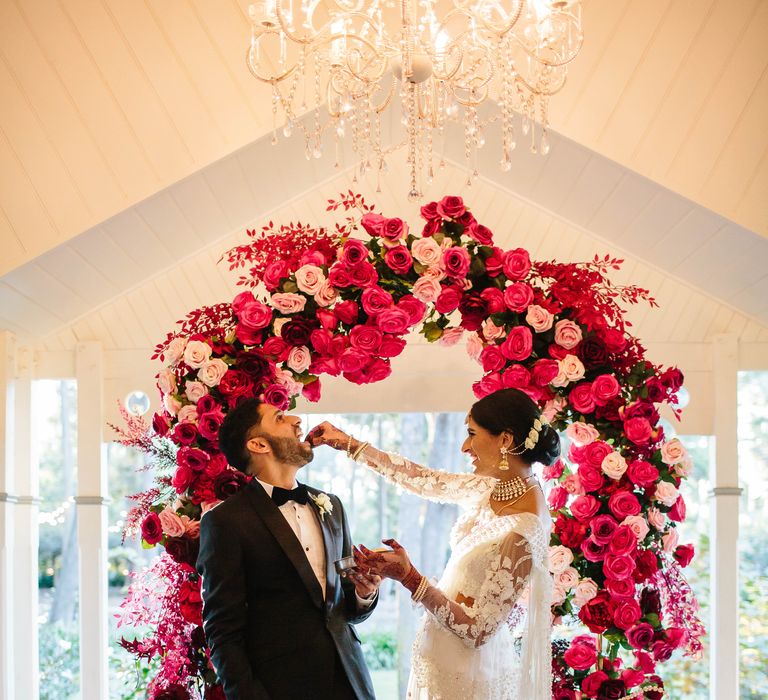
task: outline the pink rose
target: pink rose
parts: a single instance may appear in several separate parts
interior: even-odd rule
[[[657,531],[662,531],[666,525],[666,516],[660,511],[656,508],[652,507],[648,510],[648,520],[649,524],[653,526]]]
[[[329,307],[338,297],[338,292],[328,280],[325,280],[320,286],[318,290],[314,295],[315,302],[321,307]]]
[[[578,474],[569,474],[563,482],[563,487],[569,494],[574,495],[584,495],[584,491],[579,479]]]
[[[223,360],[216,358],[205,363],[198,372],[197,377],[202,383],[209,387],[213,387],[217,386],[228,369],[228,365]]]
[[[362,216],[360,223],[369,235],[376,237],[382,236],[387,222],[386,218],[379,214],[373,213],[367,213]]]
[[[375,315],[387,309],[392,307],[394,303],[392,295],[379,287],[375,286],[364,290],[361,296],[361,304],[365,312],[369,315]]]
[[[631,577],[635,567],[634,559],[628,555],[609,555],[604,559],[603,570],[607,578],[621,579]]]
[[[405,246],[399,245],[388,250],[384,257],[385,262],[397,275],[405,275],[411,268],[413,264],[413,260],[409,251]]]
[[[556,546],[550,546],[549,549],[548,566],[551,573],[556,574],[560,573],[569,567],[573,561],[574,558],[573,553],[569,548],[562,545],[558,545]]]
[[[488,314],[495,314],[506,310],[506,306],[503,293],[495,287],[489,287],[481,291],[480,295],[482,299],[486,304]]]
[[[643,516],[638,514],[639,515],[629,515],[623,520],[621,524],[630,528],[635,536],[638,542],[641,542],[647,535],[649,531],[648,521]]]
[[[582,332],[580,327],[573,322],[567,319],[559,320],[555,325],[555,329],[554,340],[556,344],[568,350],[572,349],[577,346],[582,339]]]
[[[635,551],[637,544],[637,539],[633,531],[628,527],[624,525],[619,525],[613,533],[609,546],[610,553],[614,555],[621,555],[630,554]]]
[[[599,437],[599,433],[593,425],[580,421],[578,421],[570,424],[566,430],[566,434],[571,441],[581,446],[587,445],[593,442]]]
[[[442,314],[448,314],[457,309],[459,305],[462,295],[462,290],[455,286],[451,285],[443,288],[439,296],[435,302],[435,309]]]
[[[619,394],[620,388],[619,383],[613,375],[600,375],[593,380],[592,387],[592,391],[596,404],[600,406],[605,406],[608,402]]]
[[[610,478],[615,480],[619,480],[627,470],[627,463],[623,456],[616,452],[610,452],[603,460],[601,467],[602,471]]]
[[[572,668],[579,671],[585,671],[597,663],[597,656],[596,649],[582,644],[573,644],[565,651],[563,657],[564,661]]]
[[[679,542],[679,533],[675,527],[670,527],[664,534],[662,537],[662,545],[665,552],[672,552],[676,548]]]
[[[688,455],[687,451],[679,439],[673,437],[673,439],[663,444],[661,448],[661,458],[664,463],[668,465],[673,465],[683,461]]]
[[[627,438],[634,443],[640,445],[645,445],[650,441],[653,431],[651,424],[645,417],[635,417],[629,419],[624,422],[624,431]]]
[[[595,497],[588,495],[583,495],[576,498],[571,505],[571,512],[578,521],[585,522],[590,520],[600,508],[600,503]]]
[[[528,358],[532,352],[533,340],[530,329],[524,326],[517,326],[511,329],[501,347],[503,355],[511,360],[524,360]]]
[[[482,342],[476,333],[470,333],[466,342],[466,351],[470,358],[479,362],[483,346]]]
[[[183,522],[177,514],[167,508],[159,513],[159,517],[163,533],[171,537],[181,537],[185,532],[185,527]]]
[[[569,393],[568,398],[570,403],[577,412],[584,414],[588,414],[593,412],[596,407],[591,383],[587,382],[582,382],[574,387]]]
[[[636,589],[636,585],[633,578],[624,578],[622,579],[607,579],[605,583],[606,589],[613,599],[617,600],[630,599],[635,597]]]
[[[416,239],[411,246],[411,253],[416,260],[424,265],[430,266],[438,264],[442,259],[443,252],[439,244],[432,237]]]
[[[628,473],[629,479],[635,484],[646,489],[655,483],[659,477],[658,469],[649,462],[642,460],[635,460],[629,464]]]
[[[200,398],[208,393],[208,389],[202,382],[194,381],[188,381],[185,386],[185,396],[193,403],[197,403]]]
[[[634,599],[630,599],[621,602],[616,608],[614,612],[614,624],[620,629],[627,630],[634,626],[638,621],[642,614],[639,604]]]
[[[295,272],[297,286],[299,290],[309,295],[315,295],[320,289],[323,284],[326,280],[325,276],[321,268],[314,265],[304,265]]]
[[[385,243],[389,242],[390,244],[400,240],[406,237],[408,233],[408,225],[399,218],[390,218],[385,221],[384,225],[381,229],[381,236],[385,239]]]
[[[550,510],[559,510],[564,507],[568,497],[568,492],[563,488],[558,486],[552,489],[549,493],[547,499]]]
[[[184,361],[190,368],[197,369],[201,368],[208,360],[211,356],[212,352],[211,346],[207,343],[200,341],[192,340],[187,343],[184,352]]]
[[[571,590],[579,581],[579,575],[576,569],[572,567],[569,567],[564,570],[555,576],[555,584],[564,590],[567,591]]]
[[[163,354],[164,360],[169,367],[175,366],[182,357],[185,348],[188,341],[188,339],[183,337],[174,337],[168,345]]]
[[[285,315],[301,312],[305,308],[306,302],[306,297],[295,293],[274,293],[271,298],[271,302],[274,308]]]
[[[489,345],[484,348],[480,354],[480,359],[484,372],[500,371],[505,366],[506,362],[505,358],[502,353],[500,347],[496,345]]]
[[[350,340],[350,345],[354,348],[358,349],[370,354],[375,353],[380,348],[383,337],[382,331],[372,326],[355,326],[351,331],[349,336]]]
[[[482,325],[482,329],[483,337],[488,341],[492,341],[501,337],[504,333],[504,326],[498,326],[490,319],[486,319]]]
[[[442,346],[450,347],[457,344],[461,339],[464,333],[464,329],[460,328],[448,328],[443,333],[438,342]]]
[[[460,279],[466,276],[470,268],[471,260],[468,251],[463,248],[454,246],[447,249],[443,255],[443,261],[446,273],[450,277]]]
[[[300,374],[308,369],[311,363],[311,355],[309,349],[305,346],[295,346],[290,350],[287,362],[288,367],[298,374]]]
[[[383,332],[395,335],[398,335],[406,332],[409,325],[409,318],[405,311],[395,308],[390,308],[378,314],[376,318],[376,324]]]
[[[580,607],[596,596],[598,589],[597,585],[591,578],[584,578],[577,585],[574,592],[574,602]]]
[[[422,276],[415,283],[412,289],[413,295],[418,299],[427,303],[434,302],[438,297],[442,288],[440,284],[437,280],[427,277]]]
[[[182,406],[181,402],[172,395],[163,395],[163,405],[167,413],[171,415],[176,415]]]
[[[583,378],[585,374],[585,369],[583,364],[579,358],[570,354],[566,354],[563,358],[559,360],[559,374],[552,382],[553,386],[563,387],[572,382],[575,382]]]
[[[532,288],[527,284],[520,282],[515,282],[507,287],[504,291],[504,299],[505,303],[510,310],[514,312],[522,312],[526,310],[533,300],[534,296]]]
[[[530,305],[527,310],[525,321],[538,333],[545,332],[552,328],[554,317],[549,311],[542,307],[537,305]]]
[[[628,490],[618,490],[610,496],[608,504],[611,511],[619,521],[629,516],[637,515],[641,510],[640,504],[636,496]]]
[[[446,219],[458,219],[467,211],[462,198],[459,196],[445,196],[437,205],[436,210],[439,215]]]
[[[654,496],[655,500],[670,508],[674,505],[679,495],[678,489],[672,484],[666,481],[661,481],[657,484]]]
[[[508,279],[517,280],[523,280],[527,275],[531,268],[531,263],[529,253],[525,249],[517,248],[504,253],[503,264],[503,272]]]
[[[583,465],[579,467],[578,472],[580,479],[580,483],[586,492],[597,492],[603,485],[604,480],[600,470],[592,468],[587,465]]]
[[[175,392],[177,387],[176,384],[176,378],[173,370],[166,368],[157,373],[157,385],[160,391],[164,394],[171,394]]]
[[[548,385],[558,374],[559,368],[557,361],[549,359],[541,359],[534,364],[532,375],[533,383],[537,386],[543,387]]]

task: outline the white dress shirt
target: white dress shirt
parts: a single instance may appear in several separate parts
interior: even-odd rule
[[[300,504],[293,500],[289,500],[278,508],[298,540],[322,589],[324,600],[326,595],[326,555],[321,527],[316,510],[309,504]],[[364,607],[370,606],[375,599],[375,595],[368,599],[363,598],[356,594],[358,604]],[[267,494],[271,498],[274,486],[257,479],[258,483],[263,487]],[[295,488],[299,485],[295,481],[291,488]]]

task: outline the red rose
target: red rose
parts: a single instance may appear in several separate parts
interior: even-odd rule
[[[644,614],[653,613],[658,615],[661,611],[661,604],[659,591],[653,588],[647,587],[641,591],[640,603]]]
[[[205,691],[204,700],[226,700],[225,694],[222,685],[218,685],[212,686],[208,686]]]
[[[422,321],[425,315],[427,307],[426,304],[412,295],[404,295],[397,303],[397,308],[403,311],[408,315],[409,321],[409,327]]]
[[[480,359],[484,372],[500,371],[505,366],[506,361],[498,345],[488,345],[481,350]]]
[[[634,494],[626,490],[620,490],[613,493],[610,498],[608,504],[611,511],[618,520],[624,520],[626,517],[639,514],[641,510],[640,503]]]
[[[530,374],[526,368],[523,365],[515,364],[506,369],[503,374],[503,383],[505,388],[516,388],[523,389],[527,388],[530,383]]]
[[[583,495],[577,497],[571,505],[571,512],[577,520],[584,522],[592,518],[599,509],[600,503],[595,497],[588,495]],[[581,469],[579,473],[581,475]]]
[[[609,544],[618,525],[612,517],[606,514],[595,517],[590,524],[592,536],[597,543],[605,545]]]
[[[620,679],[607,679],[601,686],[598,692],[597,699],[600,700],[618,700],[626,695],[626,687],[624,681]]]
[[[520,282],[515,282],[506,288],[503,295],[506,306],[513,312],[524,312],[532,302],[534,297],[532,288],[527,284]]]
[[[559,510],[567,503],[568,493],[563,487],[555,487],[550,492],[547,498],[550,510]]]
[[[602,486],[604,482],[604,477],[601,471],[598,469],[587,466],[580,466],[578,470],[579,481],[586,492],[597,492]]]
[[[360,239],[348,239],[344,244],[341,250],[341,255],[340,260],[347,266],[352,266],[367,260],[369,255],[369,250]]]
[[[556,361],[547,359],[540,359],[534,365],[532,375],[534,384],[542,387],[548,385],[557,375],[559,371],[558,363]]]
[[[594,335],[589,335],[583,339],[578,348],[578,355],[586,369],[590,370],[606,365],[608,361],[608,353],[604,342],[598,337]]]
[[[244,396],[252,396],[253,392],[253,384],[252,377],[259,379],[263,376],[263,372],[259,371],[246,374],[245,371],[229,369],[224,374],[217,388],[221,394],[229,400],[230,405],[232,405],[232,401]],[[259,358],[260,361],[252,364],[251,369],[261,369],[266,367],[267,363],[263,358]],[[203,433],[203,429],[201,425],[201,433],[206,437],[209,437]]]
[[[391,367],[386,360],[379,358],[373,358],[365,367],[355,372],[348,372],[344,373],[344,377],[348,380],[360,385],[381,381],[387,378],[391,373]]]
[[[480,293],[481,298],[485,301],[487,308],[487,314],[493,314],[500,313],[506,309],[503,292],[495,287],[488,287]]]
[[[436,206],[436,210],[439,215],[446,219],[457,219],[463,215],[466,211],[466,207],[464,204],[463,199],[459,196],[445,196]]]
[[[592,537],[587,537],[581,544],[581,550],[585,558],[589,561],[596,562],[604,560],[607,550],[607,545],[597,543]]]
[[[524,360],[528,358],[532,352],[533,342],[532,334],[529,328],[525,326],[516,326],[510,330],[504,342],[501,346],[502,352],[504,356],[511,360]]]
[[[369,354],[374,353],[380,348],[383,337],[383,334],[381,330],[372,326],[355,326],[351,331],[349,337],[351,347],[365,352]]]
[[[480,223],[465,230],[465,232],[474,240],[482,245],[489,246],[493,244],[493,235],[490,229]]]
[[[440,230],[441,226],[441,219],[437,218],[428,221],[424,226],[421,233],[422,237],[431,237]]]
[[[463,295],[458,308],[462,317],[461,326],[467,330],[471,331],[478,330],[487,314],[487,308],[485,300],[477,293],[471,292]]]
[[[614,328],[606,328],[602,333],[602,339],[606,346],[609,352],[616,353],[620,353],[625,349],[627,342],[626,338],[623,332]]]
[[[404,334],[407,330],[409,325],[409,318],[406,312],[397,308],[391,308],[380,313],[376,318],[376,324],[383,332],[396,335]]]
[[[593,380],[592,387],[592,391],[594,398],[596,404],[603,406],[607,404],[610,400],[618,395],[620,391],[620,387],[616,378],[612,375],[605,374],[597,377]]]
[[[198,429],[196,425],[188,421],[184,421],[176,425],[169,438],[176,444],[180,446],[190,446],[198,439]]]
[[[189,487],[196,476],[196,473],[192,471],[189,467],[183,466],[179,466],[176,470],[172,479],[172,484],[179,494],[184,493]]]
[[[503,267],[504,255],[504,251],[494,246],[493,251],[489,257],[485,259],[485,265],[487,274],[491,277],[494,278],[501,274]]]
[[[590,674],[583,679],[581,686],[582,692],[588,697],[593,698],[597,697],[597,693],[604,682],[608,680],[608,675],[602,671],[597,671]]]
[[[185,565],[193,570],[196,564],[197,557],[199,552],[199,540],[184,536],[182,537],[169,537],[165,546],[168,553],[177,563]]]
[[[620,555],[631,554],[636,549],[637,543],[637,538],[631,528],[625,525],[620,525],[614,532],[609,544],[609,550],[612,555]]]
[[[163,537],[162,525],[158,515],[154,512],[150,512],[143,520],[141,526],[142,539],[148,544],[153,545],[157,544]]]
[[[569,402],[577,412],[584,414],[592,413],[595,409],[596,405],[591,383],[587,382],[582,382],[574,387],[569,393],[568,398]]]
[[[188,447],[183,447],[178,450],[176,457],[177,463],[180,467],[184,467],[196,472],[202,472],[206,467],[210,458],[209,454],[201,449]]]
[[[170,426],[170,419],[163,413],[154,413],[152,421],[152,428],[155,433],[160,436],[164,436],[168,433]]]
[[[684,629],[676,627],[671,627],[666,630],[666,637],[668,642],[675,648],[679,648],[685,645],[689,638],[689,633]]]
[[[657,377],[652,377],[645,381],[645,386],[648,400],[655,403],[662,402],[666,397],[667,393],[667,389]]]
[[[350,271],[351,267],[340,261],[331,266],[329,271],[328,278],[329,283],[334,287],[341,289],[349,287],[352,285],[352,281]]]
[[[361,296],[361,304],[365,312],[370,315],[374,315],[388,308],[392,307],[394,303],[392,295],[384,290],[377,286],[373,286],[364,290]]]
[[[650,624],[642,622],[629,629],[626,633],[627,640],[632,647],[636,649],[645,649],[649,648],[654,638],[654,631]]]
[[[273,291],[278,288],[282,279],[288,276],[289,272],[287,262],[281,260],[270,263],[265,269],[263,280],[268,290]]]
[[[385,217],[379,214],[369,212],[363,215],[360,222],[361,224],[368,234],[375,237],[382,236],[387,220]]]
[[[597,663],[597,653],[595,648],[584,644],[572,643],[570,647],[565,651],[563,658],[570,668],[581,671],[586,670]]]
[[[656,554],[650,550],[641,550],[635,554],[635,570],[633,576],[636,581],[641,582],[650,578],[658,569],[658,560]]]
[[[638,417],[624,421],[624,431],[627,438],[634,443],[638,445],[645,445],[650,441],[653,431],[651,424],[646,418]]]
[[[671,390],[672,394],[676,394],[682,386],[684,379],[682,371],[675,367],[672,367],[663,372],[660,378],[662,383]]]
[[[531,263],[529,254],[527,250],[521,248],[517,248],[506,252],[503,259],[503,272],[508,279],[517,280],[522,280],[527,276],[531,268]]]
[[[392,218],[387,219],[381,231],[381,236],[390,241],[396,241],[407,235],[408,231],[407,225],[399,218]]]
[[[636,669],[628,668],[621,672],[621,678],[624,682],[627,688],[631,688],[637,686],[644,681],[645,675],[643,672]]]
[[[406,341],[402,338],[385,334],[384,338],[377,354],[383,358],[391,358],[400,355],[406,347]]]
[[[281,329],[281,335],[284,341],[292,346],[296,346],[309,345],[310,336],[312,331],[317,325],[308,319],[301,317],[296,317],[286,323]]]
[[[596,596],[582,606],[578,616],[593,633],[602,633],[609,627],[613,625],[613,614],[614,606],[607,593],[603,592],[599,592]]]
[[[263,401],[282,410],[287,410],[290,402],[287,389],[283,385],[277,384],[270,384],[265,390],[263,396]]]
[[[680,545],[675,549],[674,554],[675,559],[681,567],[685,567],[689,565],[694,556],[694,546],[690,543],[685,545]]]
[[[207,440],[214,441],[218,439],[218,433],[224,418],[224,414],[219,410],[206,413],[200,416],[198,425],[199,425],[200,434]]]
[[[562,544],[572,549],[579,549],[586,536],[587,529],[587,525],[572,518],[568,518],[563,513],[559,514],[555,524],[555,530]]]
[[[608,554],[604,561],[603,570],[607,578],[623,579],[632,576],[635,568],[635,563],[632,557],[625,555],[614,555]]]
[[[503,386],[499,373],[493,373],[483,377],[480,381],[473,384],[473,391],[477,398],[482,398],[487,395],[503,388]]]
[[[356,372],[362,369],[371,359],[370,353],[358,348],[350,347],[343,352],[339,358],[339,367],[344,373]]]
[[[223,500],[236,493],[246,484],[246,477],[244,473],[238,470],[228,468],[217,475],[214,480],[213,487],[215,495],[218,499]]]
[[[457,309],[462,297],[462,290],[455,286],[451,285],[443,288],[435,302],[435,309],[442,314],[447,314]]]
[[[468,252],[463,248],[454,246],[445,250],[443,254],[443,260],[447,276],[458,279],[465,277],[470,268],[471,260]]]
[[[544,479],[549,480],[558,479],[563,473],[565,465],[561,459],[557,459],[552,465],[545,466],[542,473]]]
[[[182,615],[187,622],[198,625],[202,625],[202,601],[200,593],[199,582],[184,581],[181,585],[179,591],[179,607]]]
[[[636,585],[633,579],[628,578],[626,579],[607,579],[605,583],[606,590],[608,591],[613,599],[620,600],[634,598],[636,590]]]
[[[674,650],[674,647],[666,641],[662,640],[657,640],[652,645],[652,651],[654,659],[658,662],[659,661],[663,662],[668,660],[671,656]]]
[[[552,700],[577,700],[576,692],[574,689],[564,685],[558,685],[553,689]]]
[[[351,300],[348,300],[337,303],[332,310],[342,324],[351,325],[357,321],[359,310],[357,303]]]
[[[271,356],[280,360],[285,359],[281,357],[284,353],[286,358],[289,351],[289,347],[285,341],[282,338],[274,336],[267,339],[262,346],[262,350],[265,355]]]
[[[614,622],[616,627],[623,630],[627,630],[635,625],[641,617],[641,612],[640,607],[636,600],[632,599],[621,601],[614,611]]]
[[[173,684],[162,689],[158,689],[153,695],[152,700],[189,700],[190,696],[188,690],[183,686],[179,684]]]
[[[404,275],[410,270],[413,264],[413,260],[409,251],[405,246],[400,245],[388,250],[384,257],[385,262],[397,275]]]
[[[603,441],[599,440],[595,440],[595,441],[584,447],[584,454],[587,464],[594,468],[600,469],[604,458],[613,451],[610,445]]]
[[[375,285],[378,280],[378,274],[374,266],[369,263],[365,262],[349,268],[349,275],[351,283],[355,286],[365,288]]]
[[[684,499],[681,494],[677,499],[668,513],[670,519],[676,522],[683,522],[686,517],[686,508]]]
[[[307,384],[304,384],[302,388],[302,394],[308,401],[315,402],[319,401],[321,392],[321,382],[319,378]]]
[[[635,484],[646,489],[656,483],[659,477],[658,469],[649,462],[642,460],[634,460],[629,465],[627,473],[630,480]]]

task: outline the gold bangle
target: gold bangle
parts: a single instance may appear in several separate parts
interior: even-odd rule
[[[351,447],[352,439],[353,439],[351,435],[348,436],[348,437],[346,450],[345,450],[347,457],[351,457]]]
[[[352,457],[353,462],[354,461],[358,461],[357,460],[366,447],[368,447],[370,443],[366,442],[362,442],[357,449]]]
[[[428,579],[423,575],[418,586],[412,595],[413,602],[417,603],[421,601],[426,593],[429,586]]]

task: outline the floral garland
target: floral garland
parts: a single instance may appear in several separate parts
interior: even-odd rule
[[[244,397],[259,396],[279,408],[292,408],[299,395],[316,402],[321,394],[321,375],[341,376],[360,385],[388,378],[391,359],[404,351],[407,333],[417,330],[429,341],[451,346],[464,339],[467,351],[483,368],[473,390],[479,398],[503,387],[517,387],[538,402],[547,418],[570,438],[569,452],[543,474],[552,485],[548,501],[554,520],[549,562],[555,584],[554,617],[584,625],[585,633],[553,647],[554,695],[557,700],[639,698],[661,699],[665,691],[656,667],[678,649],[699,656],[704,629],[692,609],[696,602],[680,571],[693,557],[692,545],[679,545],[676,526],[686,515],[679,488],[692,466],[680,441],[665,439],[657,406],[666,402],[674,408],[683,377],[677,368],[663,370],[647,360],[642,345],[628,332],[623,305],[654,301],[643,288],[613,285],[607,275],[623,261],[607,257],[586,263],[532,262],[527,250],[496,248],[491,231],[476,220],[460,197],[449,196],[420,208],[425,225],[417,236],[403,220],[377,214],[360,196],[349,192],[327,206],[347,216],[332,232],[297,224],[248,232],[252,241],[225,254],[230,269],[248,270],[237,282],[247,288],[231,302],[193,311],[156,349],[154,356],[166,364],[156,377],[165,410],[154,415],[151,428],[134,419],[120,435],[121,442],[141,448],[162,465],[154,489],[140,496],[131,520],[146,546],[162,545],[166,553],[154,574],[155,602],[145,577],[135,580],[123,605],[122,623],[150,625],[152,632],[123,646],[139,656],[158,655],[162,670],[151,683],[150,698],[224,697],[202,644],[199,580],[194,570],[200,515],[240,489],[248,479],[227,465],[216,440],[225,412]]]

